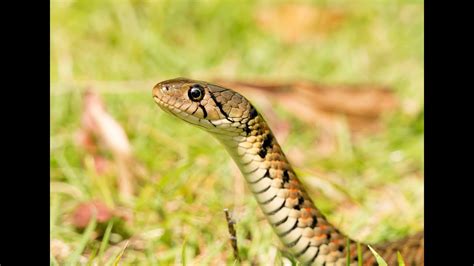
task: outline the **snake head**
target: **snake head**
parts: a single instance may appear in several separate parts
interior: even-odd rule
[[[202,81],[180,78],[163,81],[155,85],[153,89],[153,98],[160,108],[169,113],[189,123],[197,125],[210,130],[216,129],[236,132],[245,130],[245,123],[257,116],[257,112],[246,98],[235,91]]]

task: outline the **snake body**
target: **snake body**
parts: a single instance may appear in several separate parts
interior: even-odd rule
[[[161,82],[154,86],[153,95],[155,102],[165,111],[185,121],[208,131],[220,141],[237,164],[267,219],[280,239],[294,256],[305,265],[347,265],[347,252],[349,252],[350,265],[358,265],[357,242],[348,238],[335,227],[330,224],[311,199],[300,182],[268,125],[252,104],[244,97],[235,91],[202,81],[179,78]],[[390,265],[397,265],[397,250],[402,254],[406,265],[424,265],[424,237],[423,232],[394,242],[372,246]],[[375,258],[365,244],[361,244],[363,265],[376,265]]]

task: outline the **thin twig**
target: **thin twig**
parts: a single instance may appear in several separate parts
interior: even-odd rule
[[[235,222],[232,220],[230,216],[227,208],[225,209],[224,210],[228,226],[228,228],[230,236],[230,240],[233,250],[235,261],[236,259],[239,263],[241,261],[239,256],[237,242],[236,231],[234,227]]]

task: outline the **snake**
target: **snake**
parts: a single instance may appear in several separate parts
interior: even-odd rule
[[[360,243],[350,238],[329,222],[310,197],[290,164],[267,123],[251,102],[234,90],[206,82],[184,78],[176,78],[160,82],[152,88],[153,99],[162,110],[186,122],[203,129],[208,132],[221,142],[235,162],[273,230],[289,252],[303,265],[377,265],[376,259],[366,243]],[[424,265],[424,235],[423,231],[398,240],[371,246],[389,265],[397,265],[399,251],[406,265]]]

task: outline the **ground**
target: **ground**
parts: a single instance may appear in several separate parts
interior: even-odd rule
[[[155,4],[143,1],[52,1],[51,6],[51,234],[52,246],[63,251],[63,257],[51,253],[52,263],[102,261],[112,264],[123,251],[120,261],[125,264],[165,265],[178,263],[195,264],[233,263],[223,208],[229,208],[235,220],[240,254],[244,263],[268,264],[269,260],[282,261],[281,245],[264,218],[233,162],[221,145],[206,133],[181,122],[158,109],[152,100],[151,89],[159,81],[180,76],[206,80],[212,79],[284,82],[312,81],[322,84],[373,84],[386,87],[397,98],[398,106],[380,115],[380,129],[355,136],[344,116],[337,120],[335,130],[329,133],[335,141],[333,151],[322,153],[320,149],[323,141],[321,125],[305,120],[281,99],[269,97],[267,101],[255,94],[248,95],[264,116],[274,116],[271,120],[287,125],[287,135],[280,141],[291,162],[316,203],[331,221],[354,239],[375,242],[398,238],[423,229],[423,89],[423,2],[399,1],[392,4],[365,1],[361,4],[343,0],[316,4],[304,0],[295,5],[281,0],[276,5],[267,1],[160,1]],[[103,100],[107,111],[125,130],[137,162],[146,170],[147,178],[139,181],[135,198],[124,201],[118,192],[114,156],[106,149],[92,152],[77,140],[83,112],[82,94],[87,87],[95,90]],[[95,200],[102,202],[118,216],[109,236],[110,242],[105,246],[98,227],[82,231],[75,229],[73,216],[78,204]],[[130,237],[128,248],[122,248]],[[101,161],[105,170],[98,169]]]

